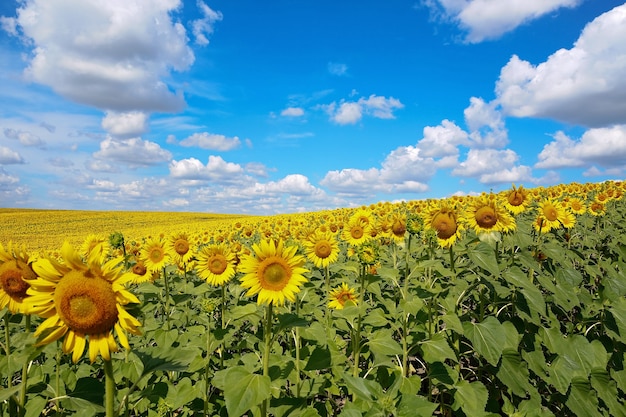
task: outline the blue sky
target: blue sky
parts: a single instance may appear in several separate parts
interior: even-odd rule
[[[249,0],[6,0],[0,6],[0,207],[117,210],[197,211],[223,213],[274,214],[358,206],[375,202],[437,198],[511,188],[512,183],[529,187],[625,178],[626,166],[626,2],[607,0],[461,0],[373,1],[279,0],[268,2]]]

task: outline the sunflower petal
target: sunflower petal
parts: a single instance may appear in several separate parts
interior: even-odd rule
[[[78,362],[82,356],[84,352],[86,344],[86,339],[84,335],[80,334],[76,334],[75,337],[75,343],[72,355],[72,359],[74,363]]]

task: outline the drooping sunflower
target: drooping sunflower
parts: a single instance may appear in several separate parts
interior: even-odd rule
[[[425,229],[429,230],[433,230],[436,234],[439,245],[444,248],[450,247],[461,235],[462,230],[464,230],[456,205],[446,200],[434,201],[425,211],[424,217]]]
[[[124,278],[129,280],[127,281],[133,284],[138,284],[143,282],[154,281],[158,278],[160,272],[149,272],[141,259],[136,259],[134,264],[133,264],[128,272],[125,273],[129,275]]]
[[[226,243],[208,245],[202,248],[198,254],[198,261],[194,267],[200,277],[206,280],[210,285],[217,286],[223,285],[231,279],[236,274],[236,254],[232,252]]]
[[[514,184],[511,190],[506,193],[505,196],[506,197],[505,206],[511,213],[516,214],[522,213],[524,211],[528,208],[532,200],[529,195],[529,193],[521,186],[516,188]]]
[[[325,232],[318,230],[309,236],[307,240],[303,241],[306,256],[312,261],[317,268],[326,268],[332,263],[336,262],[338,258],[339,250],[338,242],[333,233],[329,231]]]
[[[152,238],[142,246],[138,258],[142,261],[149,272],[159,272],[166,266],[170,256],[163,240],[159,238]]]
[[[258,294],[257,303],[261,303],[277,305],[283,305],[286,299],[292,302],[295,301],[295,296],[300,290],[301,285],[308,280],[303,274],[310,272],[304,267],[305,257],[296,253],[298,248],[296,245],[286,246],[282,240],[277,241],[268,239],[252,246],[253,254],[244,255],[238,269],[245,274],[241,279],[241,286],[248,289],[247,294],[251,296]]]
[[[24,304],[27,313],[36,314],[46,319],[39,325],[34,334],[38,337],[37,345],[41,346],[63,338],[62,349],[64,353],[72,353],[72,359],[75,363],[81,358],[88,342],[89,359],[93,363],[100,354],[104,360],[110,360],[111,354],[119,349],[113,333],[125,349],[130,349],[126,332],[139,335],[140,322],[126,311],[124,306],[130,303],[139,303],[138,298],[126,289],[127,275],[123,273],[121,259],[113,259],[102,264],[99,255],[100,249],[91,251],[89,256],[85,261],[69,243],[65,242],[61,249],[62,263],[50,258],[41,258],[33,263],[33,269],[39,276],[32,281]]]
[[[391,238],[397,242],[404,242],[405,236],[407,232],[407,217],[405,213],[396,212],[391,215],[391,221],[390,219],[391,227]]]
[[[344,308],[347,305],[358,305],[358,300],[355,289],[350,287],[344,282],[339,286],[330,291],[329,296],[329,300],[328,307],[340,310]]]
[[[467,225],[472,228],[477,234],[493,232],[500,232],[504,233],[515,230],[516,226],[515,220],[511,214],[504,207],[497,198],[491,198],[487,194],[473,199],[467,205],[464,214],[464,219]]]
[[[27,295],[27,291],[30,286],[29,281],[35,279],[36,275],[31,266],[32,261],[25,250],[25,246],[16,249],[10,241],[5,249],[0,242],[0,309],[7,307],[10,312],[15,313],[23,313],[23,302]]]

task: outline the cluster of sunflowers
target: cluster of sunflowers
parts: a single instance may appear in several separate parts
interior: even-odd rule
[[[576,224],[577,216],[587,213],[593,216],[604,215],[608,202],[622,199],[626,188],[626,182],[613,181],[599,184],[572,184],[530,189],[514,186],[506,191],[475,196],[457,196],[439,200],[425,200],[396,203],[380,203],[365,207],[260,218],[249,221],[237,221],[214,230],[198,230],[166,236],[150,236],[129,242],[120,233],[106,236],[90,235],[79,250],[66,242],[58,253],[31,255],[25,249],[10,242],[5,247],[0,244],[0,307],[14,313],[39,316],[41,320],[35,332],[40,346],[62,339],[62,350],[77,362],[87,349],[92,363],[100,356],[107,362],[120,346],[130,350],[128,334],[140,335],[140,322],[127,311],[127,306],[141,302],[133,292],[135,284],[158,279],[166,268],[176,267],[185,274],[192,274],[216,287],[225,285],[237,277],[247,296],[256,296],[259,304],[282,306],[287,301],[293,302],[314,267],[327,276],[329,265],[352,256],[372,273],[376,273],[378,247],[391,244],[404,244],[409,236],[419,237],[420,241],[442,248],[451,248],[465,232],[496,240],[502,235],[516,230],[516,218],[522,214],[533,216],[534,231],[539,235],[558,229],[570,229]],[[359,302],[355,288],[344,282],[332,289],[327,287],[327,306],[337,309]]]

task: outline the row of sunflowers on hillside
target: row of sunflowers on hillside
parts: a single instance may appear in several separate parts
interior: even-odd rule
[[[72,362],[79,363],[86,351],[92,364],[101,356],[108,378],[113,353],[121,347],[129,351],[133,344],[130,335],[141,336],[142,321],[133,315],[133,307],[142,303],[136,291],[139,285],[167,278],[172,269],[181,277],[195,277],[219,289],[238,281],[244,297],[256,297],[257,304],[267,306],[266,320],[271,331],[272,307],[278,308],[297,301],[298,295],[316,270],[326,281],[326,307],[338,310],[364,302],[362,290],[346,282],[338,282],[334,288],[329,287],[329,267],[340,260],[354,260],[373,276],[380,265],[379,252],[381,247],[410,245],[412,241],[450,254],[451,263],[454,245],[467,234],[497,245],[505,235],[515,232],[519,216],[532,217],[532,231],[537,236],[560,230],[566,237],[581,216],[602,217],[611,203],[623,199],[626,188],[624,180],[600,183],[570,184],[529,189],[515,186],[503,192],[396,203],[380,203],[367,206],[293,215],[285,215],[233,221],[211,230],[187,230],[167,236],[160,234],[129,237],[113,231],[109,236],[94,234],[86,237],[83,246],[75,247],[66,242],[61,248],[51,248],[45,253],[29,253],[24,245],[14,242],[0,243],[0,307],[15,315],[31,316],[36,320],[36,346],[44,346],[59,341],[62,352],[71,354]],[[16,401],[18,410],[25,410],[24,392]],[[263,359],[268,360],[271,341],[266,341]],[[355,372],[357,376],[359,348],[357,344]],[[107,415],[112,415],[112,405],[107,402]],[[5,311],[5,328],[9,327],[8,315]],[[267,403],[263,401],[262,414],[267,412]],[[263,376],[267,376],[268,368],[264,362]],[[13,384],[8,376],[8,388]]]
[[[485,237],[516,230],[515,216],[530,209],[535,212],[533,226],[537,233],[547,233],[556,228],[572,229],[578,216],[587,213],[593,216],[603,216],[608,202],[622,199],[626,191],[626,181],[604,183],[571,184],[529,189],[518,187],[499,193],[455,197],[439,200],[418,200],[405,203],[380,203],[365,207],[289,216],[266,217],[253,224],[236,221],[227,227],[214,230],[192,231],[125,242],[122,235],[114,233],[109,236],[89,235],[79,250],[67,245],[51,255],[30,254],[10,241],[5,249],[0,242],[0,307],[15,313],[36,314],[47,320],[37,329],[37,334],[52,329],[39,343],[46,344],[65,336],[64,352],[72,352],[76,361],[84,352],[86,335],[93,341],[90,353],[92,362],[100,351],[108,360],[110,346],[116,350],[111,332],[115,329],[121,344],[129,348],[125,331],[138,335],[138,322],[119,306],[139,302],[128,288],[132,284],[157,279],[166,266],[175,265],[181,270],[193,270],[211,285],[220,286],[230,281],[239,270],[243,275],[241,283],[250,296],[258,295],[258,302],[282,305],[287,300],[292,301],[301,284],[306,281],[305,256],[318,268],[324,268],[338,259],[340,241],[347,242],[349,254],[375,269],[376,263],[374,242],[403,242],[408,234],[425,230],[442,248],[449,248],[468,228]],[[344,300],[353,299],[353,289],[344,287],[333,292],[333,306],[341,309]],[[103,281],[91,279],[99,276]]]

